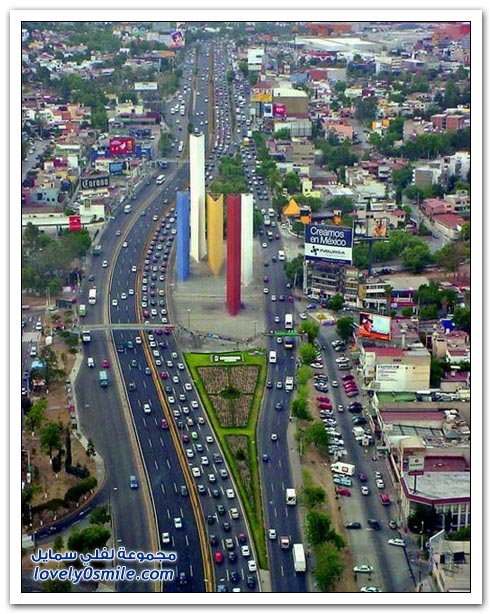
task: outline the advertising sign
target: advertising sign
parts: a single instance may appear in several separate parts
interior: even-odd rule
[[[81,220],[81,216],[79,215],[73,215],[69,216],[69,231],[79,231],[82,229]]]
[[[266,118],[272,118],[273,116],[273,105],[270,103],[264,103],[263,106],[263,117]]]
[[[172,43],[171,41],[170,47],[175,49],[176,48],[183,48],[185,45],[185,41],[184,34],[181,30],[177,30],[171,33],[171,35]]]
[[[111,155],[124,155],[133,154],[135,150],[135,141],[133,137],[120,137],[109,139],[109,150]]]
[[[351,264],[352,260],[352,249],[353,239],[352,228],[317,224],[307,224],[305,228],[305,258],[309,260],[325,260]]]
[[[414,454],[408,457],[408,475],[424,475],[424,464],[425,458],[424,454],[418,454],[414,453]]]
[[[388,229],[389,225],[388,218],[369,218],[365,219],[357,219],[354,223],[354,231],[356,236],[362,236],[372,238],[386,238],[388,235]]]
[[[135,82],[134,85],[134,90],[137,91],[157,91],[158,87],[157,82],[153,82],[147,81],[149,82]]]
[[[253,90],[251,94],[251,102],[261,102],[268,103],[272,102],[272,93],[269,91]]]
[[[109,163],[109,172],[114,175],[121,175],[126,169],[126,162],[122,161],[123,162],[113,162]]]
[[[286,108],[285,104],[275,103],[273,103],[273,116],[276,118],[285,118],[286,116]]]
[[[110,183],[109,174],[105,174],[103,175],[94,175],[83,177],[81,179],[81,190],[91,190],[103,187],[109,187]]]
[[[395,382],[399,381],[399,377],[401,365],[395,364],[377,364],[376,367],[376,380],[380,382]]]
[[[359,312],[358,332],[360,336],[390,341],[391,337],[391,317],[365,312]]]

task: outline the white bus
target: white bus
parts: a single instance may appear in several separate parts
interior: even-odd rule
[[[273,364],[277,363],[277,352],[275,351],[270,351],[269,354],[269,363],[271,363]]]
[[[91,288],[89,291],[88,303],[92,305],[96,304],[97,294],[97,289],[95,288]]]
[[[156,184],[159,185],[163,184],[165,180],[165,175],[160,174],[156,179]]]

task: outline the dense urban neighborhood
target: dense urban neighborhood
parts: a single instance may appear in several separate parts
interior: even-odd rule
[[[21,417],[12,447],[21,433],[22,593],[139,593],[155,603],[185,603],[189,593],[275,593],[279,603],[310,603],[306,594],[343,595],[344,603],[401,603],[401,592],[417,599],[424,593],[469,594],[477,587],[471,568],[471,465],[482,461],[472,449],[471,342],[472,196],[472,137],[479,153],[478,113],[472,114],[472,49],[481,36],[480,20],[417,22],[403,21],[182,21],[21,21],[21,131]],[[236,596],[210,595],[211,603],[248,603]],[[481,407],[476,403],[472,421],[481,430]],[[482,202],[472,205],[480,217]]]

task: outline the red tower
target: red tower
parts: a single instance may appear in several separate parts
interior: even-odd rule
[[[227,195],[227,252],[226,275],[226,305],[230,315],[237,315],[240,308],[241,300],[241,195]]]

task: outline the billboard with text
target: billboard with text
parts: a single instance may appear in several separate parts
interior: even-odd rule
[[[109,150],[111,155],[124,155],[133,154],[135,151],[135,138],[127,136],[129,137],[123,137],[113,138],[109,139]]]
[[[309,260],[321,260],[334,261],[348,264],[352,264],[352,249],[353,241],[352,228],[337,226],[331,226],[319,224],[307,224],[305,228],[305,258]]]

